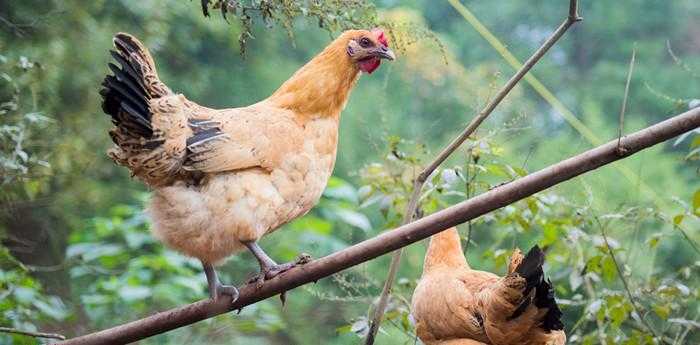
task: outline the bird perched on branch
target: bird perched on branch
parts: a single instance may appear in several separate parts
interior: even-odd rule
[[[513,252],[506,277],[500,277],[492,273],[470,269],[462,250],[459,235],[455,227],[432,236],[425,258],[422,276],[412,296],[412,314],[416,324],[416,334],[427,345],[476,345],[480,344],[501,345],[560,345],[565,343],[566,338],[560,318],[562,314],[556,303],[551,282],[545,279],[543,270],[544,254],[536,245],[524,257],[518,249]]]
[[[263,236],[309,211],[318,201],[332,172],[336,157],[339,117],[361,72],[371,73],[378,68],[382,59],[395,59],[382,30],[347,30],[298,71],[268,98],[250,106],[230,109],[213,109],[202,106],[171,90],[158,77],[153,59],[142,43],[129,34],[119,33],[114,38],[115,50],[110,53],[119,65],[108,64],[114,75],[107,75],[102,84],[103,111],[111,117],[114,127],[109,133],[115,145],[107,154],[118,164],[124,166],[153,190],[149,208],[155,236],[175,250],[201,260],[208,282],[210,297],[217,299],[223,294],[237,298],[238,292],[234,286],[221,285],[213,266],[246,247],[257,259],[260,266],[258,281],[270,279],[294,266],[297,262],[277,264],[256,243]]]

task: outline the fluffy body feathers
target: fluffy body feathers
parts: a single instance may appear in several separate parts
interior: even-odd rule
[[[412,313],[415,320],[417,336],[427,345],[485,344],[490,345],[563,345],[566,339],[560,319],[561,314],[554,298],[551,283],[545,280],[542,268],[545,254],[536,246],[525,257],[518,249],[513,253],[506,277],[500,277],[492,273],[471,269],[462,251],[458,231],[452,228],[433,236],[426,254],[423,273],[412,299]]]

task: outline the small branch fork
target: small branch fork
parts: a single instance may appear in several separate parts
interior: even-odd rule
[[[240,287],[240,298],[232,303],[231,299],[204,300],[155,314],[142,319],[101,331],[64,341],[58,344],[69,345],[90,345],[123,344],[137,341],[247,306],[281,293],[334,274],[429,237],[450,227],[458,225],[513,203],[565,181],[623,158],[617,154],[617,138],[608,143],[491,190],[430,215],[304,265],[298,266],[279,276],[265,282],[259,287],[250,284]],[[623,137],[620,142],[628,151],[627,156],[682,134],[700,127],[700,107],[689,111],[642,130]]]
[[[567,18],[543,44],[524,64],[517,72],[499,91],[496,95],[452,142],[441,151],[438,155],[414,180],[412,193],[405,211],[402,224],[410,223],[414,219],[418,206],[421,193],[424,185],[432,173],[463,144],[466,139],[473,134],[480,125],[494,110],[517,84],[546,53],[566,32],[571,26],[582,19],[578,14],[578,0],[570,0],[569,12]],[[402,248],[393,253],[387,277],[371,320],[369,331],[365,340],[365,345],[373,344],[387,306],[392,286],[399,268],[402,252]]]

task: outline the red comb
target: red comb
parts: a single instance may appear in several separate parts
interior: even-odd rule
[[[377,37],[378,42],[380,43],[386,47],[388,47],[388,41],[385,34],[382,29],[376,28],[374,29],[372,29],[372,33],[374,33]]]

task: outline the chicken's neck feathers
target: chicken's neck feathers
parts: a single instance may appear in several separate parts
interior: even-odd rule
[[[301,121],[306,121],[321,117],[331,117],[338,118],[348,100],[350,92],[356,83],[359,76],[359,69],[346,53],[347,37],[341,36],[333,42],[320,53],[300,69],[266,100],[278,107],[293,111]]]
[[[471,270],[462,250],[459,235],[456,228],[452,228],[436,234],[431,237],[427,252],[425,258],[423,274],[428,274],[435,269],[444,268]]]

